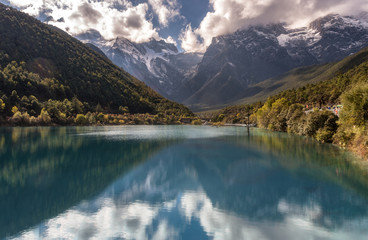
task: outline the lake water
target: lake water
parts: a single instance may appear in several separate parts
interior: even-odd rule
[[[126,126],[120,127],[12,128],[0,128],[0,239],[220,239],[248,239],[252,240],[273,239],[279,240],[292,239],[346,239],[351,240],[368,239],[368,180],[367,171],[357,167],[352,156],[331,145],[324,145],[308,138],[253,129],[248,133],[245,128],[235,127],[220,128],[196,126]]]

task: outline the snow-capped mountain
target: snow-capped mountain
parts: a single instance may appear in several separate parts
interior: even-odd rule
[[[111,40],[106,40],[97,32],[92,30],[77,36],[81,41],[97,46],[114,63],[144,82],[158,92],[172,100],[183,102],[190,106],[203,107],[230,103],[261,90],[252,86],[267,79],[276,77],[298,67],[337,61],[358,51],[368,45],[368,13],[363,13],[355,17],[332,14],[315,20],[305,27],[296,29],[292,29],[284,24],[272,24],[249,27],[231,34],[215,37],[204,54],[192,53],[180,53],[175,45],[162,41],[152,40],[145,43],[135,43],[123,38],[118,38]]]
[[[184,102],[189,105],[203,104],[208,106],[229,103],[242,98],[251,91],[258,91],[252,85],[282,74],[294,68],[304,66],[337,61],[358,51],[368,45],[368,14],[364,13],[354,17],[332,14],[311,22],[307,27],[296,29],[291,29],[282,24],[271,24],[264,26],[252,26],[246,29],[227,35],[215,37],[205,53],[202,61],[199,65],[196,75],[186,83],[186,92],[192,92]]]
[[[112,62],[142,81],[164,96],[177,101],[182,99],[181,94],[182,84],[185,80],[190,78],[195,74],[197,66],[204,55],[197,53],[179,53],[177,47],[173,44],[168,43],[162,40],[158,41],[154,39],[148,42],[139,44],[132,42],[125,38],[118,38],[111,40],[105,40],[97,31],[91,31],[77,36],[77,38],[86,43],[92,44],[98,47]]]
[[[307,27],[295,30],[288,30],[287,34],[282,34],[277,37],[280,45],[285,47],[291,55],[297,56],[297,50],[301,48],[306,48],[318,62],[329,62],[338,60],[358,51],[363,47],[367,45],[368,18],[368,14],[361,14],[356,17],[342,16],[332,14],[314,21]]]

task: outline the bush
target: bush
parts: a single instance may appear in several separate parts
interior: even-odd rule
[[[299,104],[294,104],[289,107],[287,115],[287,132],[291,133],[302,134],[303,132],[305,121],[305,114],[303,109],[303,105]]]
[[[0,101],[0,112],[4,110],[5,108],[5,104],[3,100],[1,98]]]
[[[313,111],[307,115],[306,120],[305,126],[304,135],[311,136],[315,136],[318,130],[325,128],[329,131],[336,132],[337,128],[337,123],[336,123],[338,119],[334,114],[328,111]]]
[[[48,112],[44,109],[42,109],[40,114],[37,118],[37,122],[43,124],[50,124],[51,122],[51,118]]]
[[[343,108],[340,115],[342,125],[345,124],[361,126],[367,124],[368,118],[368,84],[363,85],[359,85],[354,87],[349,91],[343,94],[341,98],[342,102]]]
[[[18,111],[17,111],[10,120],[13,123],[19,125],[17,124],[22,125],[29,125],[30,123],[30,116],[27,112],[23,113],[22,113]]]
[[[284,97],[273,102],[269,99],[264,105],[264,106],[257,111],[257,121],[261,127],[267,128],[274,131],[280,131],[284,132],[287,131],[287,119],[288,111],[290,104]]]
[[[325,127],[321,129],[319,129],[316,133],[316,134],[315,138],[319,141],[323,143],[332,143],[335,132],[330,130],[326,127]]]
[[[13,106],[11,111],[12,111],[13,114],[16,114],[18,111],[18,107],[17,106]]]
[[[192,121],[192,125],[202,125],[202,123],[200,119],[197,119]]]
[[[88,124],[88,120],[85,115],[81,114],[77,114],[76,118],[75,119],[75,123],[78,125],[86,125]]]
[[[103,113],[99,113],[96,118],[97,118],[97,121],[101,123],[105,122],[105,115]]]

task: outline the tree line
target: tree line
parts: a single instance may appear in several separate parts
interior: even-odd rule
[[[260,127],[275,131],[286,132],[313,137],[322,142],[336,143],[341,146],[347,147],[368,158],[368,61],[364,61],[354,66],[344,73],[340,74],[329,80],[313,84],[309,84],[300,88],[283,91],[276,95],[268,98],[266,102],[230,107],[224,109],[215,114],[212,119],[213,122],[240,123],[246,123],[248,119],[246,116],[250,115],[249,121],[256,124]],[[341,105],[341,110],[338,116],[332,111],[328,107],[337,105]],[[367,54],[368,48],[361,51]]]

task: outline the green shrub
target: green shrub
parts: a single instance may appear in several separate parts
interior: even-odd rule
[[[30,116],[27,112],[23,113],[19,112],[21,111],[16,111],[18,112],[14,113],[13,117],[10,119],[12,123],[19,125],[29,125],[30,123]]]
[[[5,108],[5,104],[3,100],[1,98],[0,101],[0,112],[4,110]]]
[[[51,118],[48,112],[44,109],[42,109],[40,114],[37,118],[37,122],[43,124],[50,124],[51,122]]]
[[[330,131],[335,132],[337,129],[337,123],[336,123],[338,118],[332,113],[328,111],[313,111],[307,115],[305,125],[304,135],[311,136],[315,136],[318,130],[324,128],[325,128]]]
[[[99,113],[97,116],[97,121],[100,121],[98,122],[103,123],[105,120],[105,115],[103,113]]]
[[[341,124],[355,125],[360,126],[368,124],[368,84],[363,85],[358,85],[354,87],[349,91],[345,93],[341,96],[343,108],[340,115],[341,120]]]
[[[197,119],[192,121],[192,125],[202,125],[202,123],[200,119]]]
[[[316,133],[316,134],[315,138],[319,141],[325,143],[331,143],[333,141],[333,137],[335,133],[334,131],[330,130],[326,127],[319,129]]]
[[[75,123],[78,125],[86,125],[88,124],[88,120],[85,115],[81,114],[77,114],[76,118],[75,119]]]

